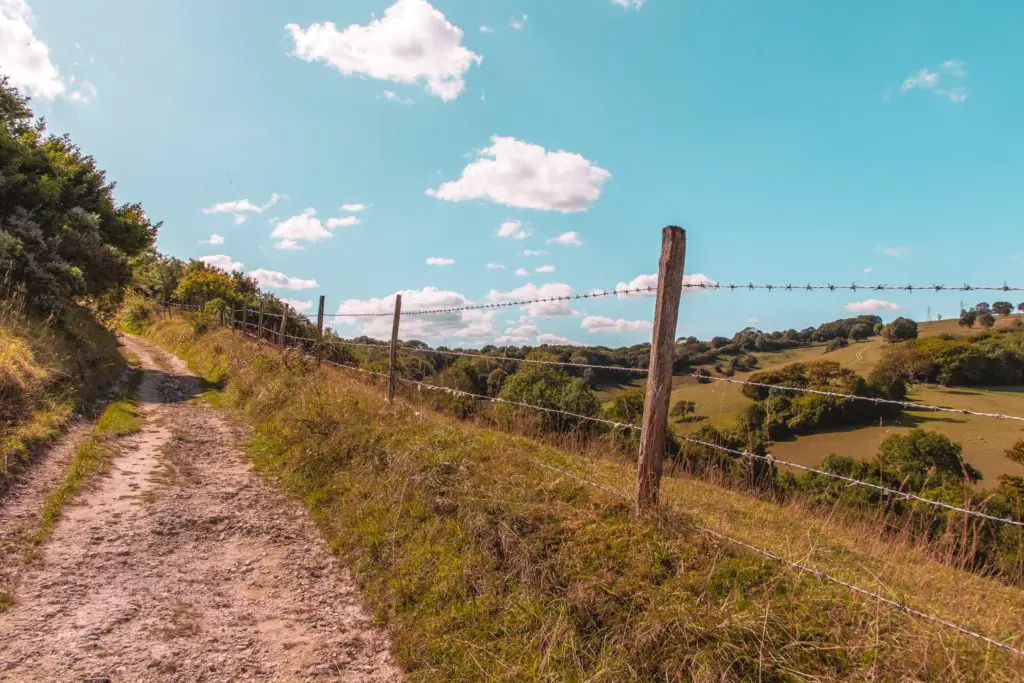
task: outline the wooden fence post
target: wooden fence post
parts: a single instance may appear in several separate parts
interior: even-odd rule
[[[636,509],[638,513],[657,505],[665,448],[667,421],[671,393],[676,331],[685,259],[685,232],[682,228],[670,226],[663,229],[651,353],[645,399],[638,461]]]
[[[262,342],[264,338],[263,335],[264,311],[264,302],[261,297],[258,315],[258,336],[260,341]]]
[[[323,350],[323,330],[324,314],[325,296],[320,294],[319,301],[317,323],[317,341],[316,354],[317,366],[320,367],[322,362]]]
[[[247,315],[248,313],[247,302],[243,301],[240,306],[241,308],[241,323],[240,328],[243,335],[247,335]]]
[[[282,313],[278,340],[280,349],[283,351],[285,347],[285,331],[288,311],[287,304],[282,304]]]
[[[395,302],[395,308],[393,318],[393,324],[390,348],[389,371],[388,398],[389,402],[393,401],[395,395],[397,383],[397,355],[399,328],[401,312],[401,295],[397,294]]]

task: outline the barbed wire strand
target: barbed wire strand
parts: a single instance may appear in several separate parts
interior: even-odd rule
[[[847,482],[852,485],[860,485],[890,494],[897,497],[906,498],[953,511],[993,521],[1024,527],[1024,522],[1008,518],[1004,518],[926,498],[880,485],[795,463],[779,459],[770,454],[762,455],[734,449],[692,438],[683,438],[686,442],[707,447],[740,456],[783,465],[804,471]]]
[[[555,414],[559,414],[582,420],[608,425],[618,429],[640,431],[640,428],[634,425],[621,423],[609,420],[587,416],[558,409],[543,407],[496,397],[491,397],[464,391],[403,378],[398,378],[399,382],[418,386],[425,388],[497,403],[529,408]]]
[[[484,359],[500,362],[507,362],[581,368],[648,374],[648,369],[633,368],[622,366],[608,365],[610,366],[592,364],[517,358],[496,356],[485,354],[477,354],[462,352],[427,349],[420,349],[408,347],[399,347],[400,352],[428,354],[434,353],[444,355]]]
[[[908,614],[956,631],[962,634],[985,642],[997,648],[1019,655],[1024,655],[1024,650],[1009,643],[997,640],[948,620],[924,612],[870,590],[865,589],[820,570],[802,563],[789,560],[774,552],[758,547],[696,523],[692,523],[697,530],[803,572],[808,573],[822,580],[834,583]],[[633,501],[633,497],[621,491],[588,480],[565,470],[531,458],[531,461],[548,470],[561,474],[581,483],[606,492],[629,501]]]
[[[920,410],[953,413],[1005,420],[1024,421],[1024,417],[995,413],[976,411],[958,408],[952,408],[912,402],[856,395],[808,388],[762,383],[725,377],[717,377],[709,375],[699,375],[695,373],[689,373],[685,375],[699,379],[772,389],[821,395],[849,400],[859,400],[878,404],[895,405],[914,410]]]

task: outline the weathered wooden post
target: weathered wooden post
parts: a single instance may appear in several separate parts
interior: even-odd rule
[[[258,336],[260,341],[263,341],[263,337],[264,311],[264,302],[261,297],[259,306],[258,317]]]
[[[247,302],[243,301],[241,304],[241,324],[240,328],[243,335],[248,335],[247,324],[247,312],[248,314]]]
[[[285,347],[285,332],[288,310],[287,304],[282,304],[282,313],[278,340],[280,349],[283,351]]]
[[[663,229],[651,353],[648,374],[638,461],[636,510],[639,514],[657,504],[665,449],[667,421],[671,393],[676,331],[685,259],[685,232],[682,228],[670,226]]]
[[[397,383],[397,358],[399,327],[401,312],[401,294],[396,295],[390,348],[389,371],[388,398],[389,402],[393,401],[395,395]]]
[[[316,354],[317,366],[320,367],[322,362],[323,352],[323,330],[324,314],[325,296],[320,294],[319,301],[317,323],[317,341]]]

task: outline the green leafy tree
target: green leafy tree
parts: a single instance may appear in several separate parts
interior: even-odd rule
[[[891,435],[881,444],[877,461],[881,470],[891,481],[900,483],[906,490],[918,492],[928,488],[960,484],[964,482],[975,482],[981,480],[981,473],[963,460],[961,445],[952,441],[944,435],[919,429],[915,429],[905,435]]]
[[[112,185],[90,156],[85,155],[68,137],[47,135],[43,121],[34,124],[27,100],[2,77],[0,81],[0,268],[9,291],[23,295],[29,309],[59,314],[81,298],[97,299],[129,283],[131,272],[129,259],[152,246],[159,225],[151,223],[139,204],[115,204]]]
[[[640,425],[642,420],[644,408],[645,397],[643,390],[631,390],[617,395],[608,411],[607,415],[610,419],[623,424],[629,424]]]
[[[221,270],[199,261],[191,261],[186,266],[174,293],[174,298],[180,301],[205,307],[208,302],[217,299],[227,303],[233,303],[240,300],[231,277]]]
[[[910,319],[903,317],[899,317],[883,327],[882,334],[883,339],[890,343],[894,343],[917,338],[918,334],[918,326],[916,322]]]
[[[992,313],[999,315],[1007,315],[1011,314],[1013,310],[1013,306],[1010,302],[1002,301],[993,302],[991,309]]]
[[[969,329],[973,328],[977,320],[977,312],[974,310],[962,310],[960,314],[958,325]]]
[[[1020,313],[1024,313],[1024,302],[1017,304],[1017,311]]]
[[[1011,448],[1007,450],[1006,455],[1009,459],[1021,465],[1024,465],[1024,439],[1023,439],[1016,442]]]
[[[981,313],[977,317],[977,321],[985,330],[989,330],[994,326],[996,321],[993,315],[986,311]]]
[[[504,384],[499,394],[502,399],[588,417],[597,417],[601,411],[600,401],[592,394],[582,379],[572,377],[554,366],[538,365],[528,365],[511,376]],[[572,428],[592,428],[594,423],[560,413],[517,408],[513,406],[502,406],[506,419],[528,421],[547,431],[561,431]],[[542,359],[552,359],[549,355],[531,354]]]
[[[694,401],[686,400],[677,400],[670,410],[670,415],[675,418],[681,420],[696,412],[696,404]]]
[[[856,341],[867,339],[874,333],[874,326],[868,323],[857,323],[850,328],[849,339]]]

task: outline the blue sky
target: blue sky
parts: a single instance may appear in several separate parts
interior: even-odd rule
[[[1021,128],[1024,3],[864,2],[857,3],[564,0],[359,0],[299,3],[195,2],[0,0],[0,68],[34,96],[34,106],[56,132],[67,132],[117,180],[119,200],[142,202],[152,218],[164,221],[158,247],[182,258],[225,256],[289,299],[311,302],[325,293],[330,311],[383,311],[396,291],[406,290],[406,308],[500,299],[513,294],[585,292],[656,273],[661,226],[675,223],[688,229],[687,274],[722,282],[812,282],[1022,284],[1024,137]],[[729,335],[753,321],[761,329],[798,328],[847,315],[851,303],[884,316],[955,315],[960,301],[993,300],[992,295],[715,292],[684,296],[679,335]],[[563,339],[607,346],[646,341],[652,300],[607,298],[570,305],[410,322],[403,336],[462,345]],[[383,331],[375,324],[339,328],[344,333]]]

